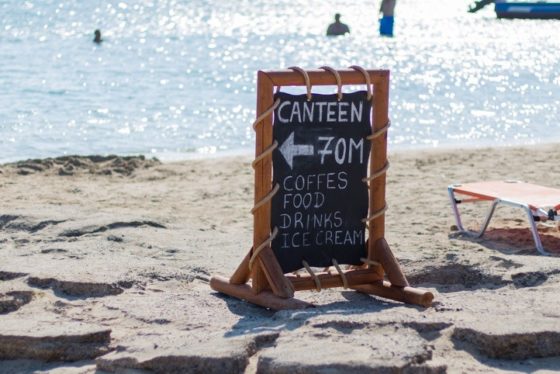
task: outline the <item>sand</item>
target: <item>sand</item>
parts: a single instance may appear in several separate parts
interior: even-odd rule
[[[432,308],[411,306],[338,288],[320,292],[297,292],[296,297],[316,305],[313,309],[274,312],[213,292],[208,285],[211,275],[230,275],[251,246],[252,226],[253,176],[249,156],[165,163],[136,157],[74,157],[30,161],[0,166],[0,372],[101,373],[105,372],[218,373],[451,372],[546,372],[560,369],[560,237],[556,223],[539,223],[545,246],[554,254],[548,257],[537,255],[523,214],[510,208],[499,209],[488,234],[481,239],[465,239],[456,233],[446,188],[451,183],[485,180],[516,179],[560,188],[560,166],[554,145],[531,147],[398,152],[390,154],[391,167],[387,176],[386,238],[413,286],[429,289],[436,295]],[[465,217],[474,217],[484,209],[465,205]],[[466,220],[467,227],[475,228],[475,220]]]

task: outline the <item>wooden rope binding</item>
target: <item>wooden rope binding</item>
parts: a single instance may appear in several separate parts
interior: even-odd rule
[[[307,90],[307,101],[311,101],[312,99],[312,94],[311,92],[312,88],[309,76],[305,70],[299,67],[295,66],[291,67],[288,68],[292,70],[299,73],[303,76]]]
[[[257,203],[254,206],[251,210],[251,212],[253,215],[256,211],[258,209],[265,204],[271,200],[276,194],[279,190],[281,186],[277,183],[273,189]]]
[[[362,179],[363,182],[369,185],[370,182],[375,179],[386,173],[390,166],[389,161],[386,161],[383,167],[367,177]],[[361,221],[365,223],[367,228],[369,229],[369,222],[380,216],[385,213],[388,208],[387,204],[385,203],[384,207],[375,212],[366,218]],[[365,139],[373,140],[387,132],[391,124],[390,120],[380,129],[379,129]],[[360,68],[359,66],[355,68]]]
[[[365,258],[360,258],[361,261],[365,264],[372,266],[382,266],[381,263],[380,263],[376,261]]]
[[[341,277],[343,283],[343,287],[346,289],[349,288],[347,277],[341,269],[336,259],[333,258],[332,261],[333,264],[338,273]]]
[[[371,214],[371,215],[366,218],[362,219],[362,222],[366,223],[366,225],[373,220],[378,217],[385,213],[388,208],[387,204],[385,203],[384,207]]]
[[[259,155],[258,155],[252,163],[252,167],[256,169],[257,164],[272,153],[278,146],[278,141],[274,139],[274,142],[268,147]]]
[[[386,173],[386,172],[389,168],[390,165],[388,161],[386,161],[385,165],[379,170],[374,173],[368,177],[362,179],[363,182],[368,183],[373,180]]]
[[[278,233],[278,229],[275,227],[271,235],[257,247],[252,251],[248,266],[249,270],[251,270],[254,262],[262,250],[271,244],[272,241],[274,240]],[[280,189],[280,185],[276,183],[276,186],[265,196],[261,200],[255,204],[251,210],[252,215],[261,207],[270,201]],[[259,162],[271,155],[274,150],[278,147],[278,143],[276,140],[256,157],[252,164],[253,168],[256,168]],[[257,117],[252,126],[255,131],[259,123],[264,120],[267,116],[271,115],[280,103],[280,99],[277,99],[270,108]]]
[[[271,114],[272,114],[275,109],[280,105],[280,99],[277,99],[271,107],[269,108],[258,117],[257,118],[253,123],[252,128],[253,126],[253,130],[256,130],[257,125],[265,118]]]
[[[338,101],[342,100],[343,95],[342,92],[342,83],[340,75],[334,68],[327,66],[321,66],[320,69],[322,69],[331,73],[334,75],[336,80],[338,89],[337,93],[337,97]]]
[[[257,258],[262,250],[270,245],[271,243],[276,237],[278,233],[278,229],[279,228],[275,227],[272,233],[267,240],[266,240],[262,243],[253,251],[252,250],[251,258],[250,258],[248,266],[249,270],[251,270],[254,262]]]
[[[364,77],[366,82],[367,94],[367,100],[371,100],[373,96],[371,81],[370,77],[368,73],[365,69],[360,66],[355,65],[351,65],[350,68],[359,72],[362,73]]]
[[[278,146],[278,142],[276,140],[260,154],[256,157],[252,164],[253,168],[255,168],[257,164],[272,153]],[[278,192],[280,186],[277,184],[268,194],[257,203],[254,206],[250,212],[254,214],[256,210],[265,204],[272,199],[274,195]],[[256,126],[265,118],[272,113],[277,108],[280,103],[279,98],[275,103],[257,118],[253,124],[253,128],[256,129]]]
[[[309,265],[304,259],[302,262],[302,263],[304,267],[313,279],[316,285],[316,288],[318,292],[320,292],[322,288],[322,286],[319,278],[313,271]]]
[[[391,121],[389,120],[385,126],[379,129],[370,135],[365,139],[369,140],[373,140],[385,133],[386,133],[391,125]]]

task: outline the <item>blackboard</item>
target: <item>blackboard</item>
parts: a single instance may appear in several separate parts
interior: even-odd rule
[[[309,102],[306,95],[295,95],[279,92],[274,96],[281,101],[274,112],[273,138],[279,143],[273,154],[273,184],[280,187],[278,193],[272,198],[271,227],[279,230],[271,245],[284,273],[303,268],[302,261],[306,261],[312,266],[321,267],[332,266],[332,258],[343,264],[361,264],[360,258],[366,257],[365,225],[362,221],[368,214],[368,186],[361,180],[366,177],[371,144],[366,138],[371,133],[371,104],[365,91],[345,93],[339,102],[337,95],[314,94]]]

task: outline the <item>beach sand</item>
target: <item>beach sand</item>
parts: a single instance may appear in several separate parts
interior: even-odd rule
[[[537,255],[523,212],[501,208],[484,239],[464,239],[456,234],[447,192],[448,184],[486,180],[516,179],[560,188],[560,164],[555,154],[557,145],[528,147],[397,152],[390,154],[391,167],[387,176],[386,238],[413,286],[431,290],[436,295],[432,308],[406,305],[340,288],[296,293],[297,298],[316,304],[312,309],[274,312],[213,292],[208,285],[211,275],[230,276],[252,244],[253,175],[250,156],[166,163],[134,157],[71,157],[23,162],[0,166],[0,373],[31,372],[76,373],[131,372],[190,373],[248,373],[481,372],[545,372],[560,368],[560,237],[556,223],[539,224],[552,257]],[[466,218],[482,214],[483,207],[464,206]],[[474,220],[466,220],[467,226],[474,227]]]

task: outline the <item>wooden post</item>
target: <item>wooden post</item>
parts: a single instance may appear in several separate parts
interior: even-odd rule
[[[260,252],[259,257],[254,263],[252,271],[252,290],[257,294],[270,288],[278,296],[286,298],[293,297],[294,291],[290,283],[286,280],[280,267],[270,247],[266,247]],[[260,202],[270,191],[272,187],[272,164],[271,157],[267,157],[255,166],[255,191],[254,204]],[[271,203],[266,203],[254,212],[253,248],[256,248],[268,239],[271,233],[270,225],[271,217]],[[273,106],[273,84],[267,76],[259,71],[257,81],[257,117]],[[256,157],[266,150],[272,143],[273,139],[272,130],[272,116],[268,116],[257,125],[256,132]]]
[[[387,76],[374,84],[374,88],[373,95],[374,99],[372,119],[374,132],[383,128],[389,122],[388,113],[389,75],[387,71]],[[370,169],[370,174],[373,174],[382,169],[385,165],[387,161],[387,132],[372,141]],[[384,174],[370,182],[370,189],[369,210],[371,214],[384,208],[386,199],[385,195],[386,175]],[[379,239],[384,238],[385,220],[385,216],[383,213],[369,223],[369,238],[368,259],[376,261],[375,244]]]

